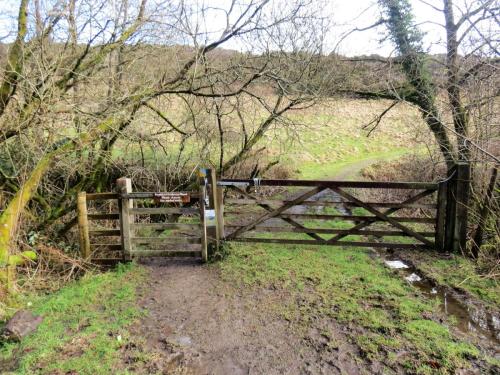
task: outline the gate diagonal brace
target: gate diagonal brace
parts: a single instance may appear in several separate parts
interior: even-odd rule
[[[304,229],[309,229],[301,224],[290,218],[279,217],[284,221],[293,226],[297,228]],[[228,186],[232,188],[244,196],[257,202],[258,202],[258,198],[255,197],[245,191],[241,189],[236,186]],[[325,239],[313,232],[308,232],[307,235],[315,239],[319,242],[325,242]],[[267,204],[257,203],[257,205],[266,210],[271,212],[275,209],[273,207]],[[232,236],[233,232],[228,237]]]
[[[427,196],[435,192],[431,190],[426,190],[402,202],[401,204],[409,204],[414,203]],[[351,230],[359,230],[367,227],[374,223],[373,221],[363,221],[350,229]],[[333,244],[337,242],[341,239],[349,235],[349,233],[342,233],[344,234],[339,234],[335,236],[328,240],[328,244]],[[402,208],[392,208],[385,211],[384,212],[385,215],[389,215],[395,213]]]
[[[318,186],[311,190],[290,201],[284,205],[265,214],[260,217],[253,222],[245,226],[238,229],[229,235],[227,238],[228,239],[234,238],[243,233],[249,231],[253,230],[257,225],[269,219],[277,216],[288,209],[296,205],[324,190],[326,187],[322,186]],[[321,240],[316,239],[323,242],[325,240],[318,236]]]
[[[333,191],[352,202],[357,204],[373,214],[377,217],[389,223],[395,227],[399,229],[405,233],[417,239],[423,243],[433,248],[434,244],[422,235],[403,225],[394,219],[387,215],[393,212],[387,211],[383,213],[360,200],[348,193],[339,188],[335,187],[330,187]],[[336,236],[329,240],[328,239],[328,244],[332,244],[338,241],[338,236]],[[350,229],[358,229],[359,224]],[[406,201],[402,203],[410,203]],[[429,193],[427,191],[423,193]],[[417,200],[421,198],[420,196]],[[360,224],[365,224],[365,222]],[[372,224],[370,222],[368,225]]]

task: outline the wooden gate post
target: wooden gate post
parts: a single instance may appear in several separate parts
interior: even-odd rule
[[[121,235],[121,240],[123,255],[123,260],[131,260],[131,255],[132,249],[131,240],[132,234],[131,225],[134,221],[134,216],[129,212],[133,207],[133,201],[132,199],[121,196],[123,194],[127,194],[132,192],[132,184],[130,178],[120,178],[116,181],[118,193],[120,193],[119,202],[120,227]]]
[[[448,180],[439,183],[438,189],[437,200],[437,210],[436,223],[435,242],[436,250],[442,252],[446,251],[446,238],[445,234],[446,226],[446,216],[447,202]]]
[[[445,248],[453,252],[466,252],[466,246],[469,203],[470,179],[470,165],[467,163],[457,163],[451,172],[452,176],[448,182],[447,194],[446,217],[445,242]]]
[[[457,184],[456,179],[457,169],[456,164],[449,172],[447,183],[446,211],[445,237],[445,241],[444,245],[445,249],[449,252],[453,251],[453,241],[454,231],[456,212],[456,186]]]
[[[216,203],[215,207],[216,211],[217,227],[219,241],[223,241],[225,237],[224,222],[224,198],[223,191],[224,193],[223,187],[222,187],[215,185],[216,187]],[[221,245],[219,242],[219,246]]]
[[[457,163],[456,188],[456,220],[454,230],[453,251],[466,253],[467,233],[469,204],[470,186],[470,177],[471,172],[470,168],[470,164],[466,163]]]
[[[203,262],[207,262],[208,258],[207,243],[207,229],[205,215],[205,199],[206,193],[205,176],[200,174],[199,185],[199,205],[200,211],[201,233],[201,253]]]
[[[208,170],[207,179],[208,181],[207,192],[209,195],[209,209],[213,210],[215,215],[215,227],[211,226],[207,227],[207,235],[210,240],[211,244],[211,250],[212,254],[219,250],[220,243],[221,223],[219,218],[220,216],[220,205],[219,198],[217,192],[217,183],[216,170],[212,168]]]
[[[91,255],[90,242],[89,233],[88,216],[86,198],[86,192],[79,192],[77,198],[77,214],[78,218],[79,238],[80,250],[82,258],[88,260]]]

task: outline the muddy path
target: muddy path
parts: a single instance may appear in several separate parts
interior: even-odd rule
[[[148,280],[140,289],[140,305],[148,314],[132,328],[132,333],[138,340],[123,353],[123,359],[128,369],[138,373],[209,374],[320,374],[367,374],[379,372],[383,366],[378,363],[370,363],[362,359],[356,346],[352,345],[347,338],[347,327],[342,327],[333,320],[313,317],[306,325],[284,319],[282,312],[286,305],[292,304],[296,306],[306,302],[277,289],[239,289],[222,280],[216,266],[202,264],[196,260],[150,259],[141,263],[148,273]],[[363,168],[379,160],[375,159],[363,160],[339,171],[338,179],[344,179],[356,174]],[[143,353],[149,353],[147,364],[139,359]],[[338,198],[324,193],[319,199]],[[331,337],[335,337],[336,346],[330,346]]]
[[[339,326],[334,322],[321,318],[313,319],[306,325],[295,324],[279,313],[287,303],[299,304],[305,302],[286,294],[283,290],[263,289],[249,291],[238,289],[221,280],[216,267],[186,260],[151,260],[143,264],[149,273],[148,281],[141,287],[140,305],[148,311],[147,315],[133,327],[132,334],[136,339],[133,345],[129,346],[122,356],[128,368],[136,373],[209,374],[350,374],[377,373],[380,365],[366,363],[359,358],[357,348],[349,343],[343,331],[347,328]],[[138,360],[141,355],[137,352],[148,353],[150,359],[145,363]],[[333,347],[328,344],[328,337],[334,336],[338,344]]]

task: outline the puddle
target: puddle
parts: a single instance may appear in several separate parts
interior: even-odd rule
[[[468,335],[472,334],[496,348],[496,356],[500,356],[499,343],[500,345],[500,317],[492,314],[485,310],[459,299],[453,294],[448,293],[446,289],[435,285],[433,283],[419,275],[416,269],[405,264],[400,260],[384,260],[388,267],[402,270],[405,279],[424,293],[428,298],[440,300],[440,308],[443,313],[453,318],[459,331]]]
[[[423,279],[420,276],[415,273],[413,273],[410,275],[405,277],[406,280],[412,283],[421,281]]]
[[[395,260],[391,261],[386,260],[385,263],[389,268],[396,269],[407,269],[409,268],[406,264],[399,260]]]

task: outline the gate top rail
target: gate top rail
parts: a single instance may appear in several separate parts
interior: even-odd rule
[[[86,193],[86,199],[87,201],[98,200],[108,200],[117,199],[121,196],[117,193],[109,192],[105,192],[101,193]]]
[[[154,197],[162,194],[162,192],[133,192],[129,193],[124,193],[120,194],[121,199],[122,198],[129,199],[141,199],[154,198]],[[180,191],[174,193],[181,193],[179,194],[188,193],[192,198],[196,198],[200,197],[198,192],[190,191]],[[167,192],[170,193],[172,192]]]
[[[419,182],[384,182],[362,181],[346,181],[312,180],[295,180],[273,179],[221,179],[217,181],[217,186],[295,186],[314,187],[319,186],[328,188],[329,187],[363,188],[409,189],[433,190],[437,190],[439,186],[439,183]]]

